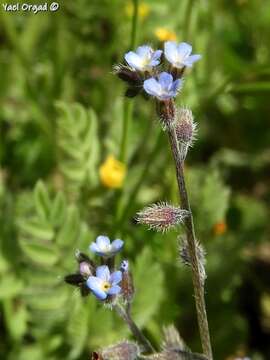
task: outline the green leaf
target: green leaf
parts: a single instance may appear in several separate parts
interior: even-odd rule
[[[138,255],[134,268],[134,282],[136,291],[136,295],[134,301],[133,310],[135,321],[140,327],[144,327],[157,311],[161,303],[163,296],[163,275],[162,270],[160,264],[154,261],[151,251],[148,247],[145,247],[141,254]]]
[[[37,239],[48,241],[52,240],[54,236],[54,231],[49,223],[40,222],[39,219],[34,219],[27,221],[21,219],[18,224],[20,228],[25,234],[26,236],[29,235]]]
[[[24,287],[24,285],[21,279],[19,278],[14,274],[8,272],[8,273],[2,275],[0,279],[0,300],[5,299],[13,298],[21,293]]]
[[[47,244],[23,238],[21,238],[19,242],[22,250],[28,258],[29,258],[35,263],[46,266],[51,266],[55,264],[59,259],[60,255],[58,249],[51,244]]]
[[[34,193],[35,205],[38,213],[44,220],[48,219],[48,218],[50,211],[51,203],[49,195],[47,190],[43,182],[42,181],[38,181],[37,185],[35,186]]]
[[[80,226],[80,222],[78,209],[73,206],[72,206],[68,208],[67,213],[66,219],[60,230],[58,235],[56,239],[56,243],[61,246],[68,246],[72,244],[74,245],[77,239],[79,231]]]
[[[66,201],[64,196],[62,192],[58,192],[52,204],[50,215],[50,221],[54,226],[58,226],[63,222],[66,215]]]
[[[25,333],[27,329],[27,322],[29,318],[29,314],[27,310],[25,305],[21,302],[17,303],[17,305],[14,301],[6,300],[4,302],[4,311],[6,323],[11,337],[16,340],[18,340],[22,338],[22,337]]]

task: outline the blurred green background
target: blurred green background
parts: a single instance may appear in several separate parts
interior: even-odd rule
[[[123,0],[60,0],[60,8],[56,13],[5,12],[1,3],[0,18],[0,95],[1,159],[0,182],[1,223],[0,282],[0,358],[9,360],[70,359],[89,359],[90,351],[129,336],[127,328],[111,311],[104,308],[92,297],[82,300],[77,291],[63,283],[63,276],[76,270],[74,251],[78,248],[84,252],[99,233],[125,240],[124,257],[130,259],[137,290],[133,310],[135,320],[157,347],[160,343],[163,325],[175,323],[191,350],[200,351],[190,272],[178,262],[177,230],[163,235],[148,231],[134,222],[135,213],[149,203],[165,200],[177,204],[178,198],[174,169],[166,135],[156,121],[153,103],[139,97],[133,100],[124,99],[124,86],[112,73],[112,65],[123,61],[123,54],[130,50],[133,8],[131,2]],[[184,87],[177,104],[191,107],[198,123],[198,139],[187,157],[186,173],[197,233],[207,252],[207,267],[206,298],[215,359],[234,359],[237,354],[255,359],[270,359],[270,246],[269,242],[270,156],[269,103],[270,87],[269,39],[270,35],[270,2],[261,0],[166,0],[140,0],[136,44],[148,43],[160,48],[164,37],[190,42],[203,57],[186,76]],[[126,134],[126,149],[123,154],[123,131],[129,117],[130,121]],[[111,159],[125,160],[125,164],[108,164],[107,156]]]

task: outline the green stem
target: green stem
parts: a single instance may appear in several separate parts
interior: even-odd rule
[[[134,336],[144,347],[145,351],[148,353],[153,353],[156,351],[155,350],[152,345],[137,326],[133,320],[130,314],[130,311],[126,311],[121,305],[118,304],[114,306],[114,307],[116,311],[120,316],[126,323]]]
[[[125,99],[124,102],[124,112],[123,119],[122,136],[120,148],[120,160],[125,163],[127,162],[127,148],[128,136],[130,124],[132,113],[133,107],[133,103]],[[138,24],[138,14],[139,0],[133,0],[133,13],[131,31],[130,45],[130,49],[134,49],[136,45],[137,36]]]

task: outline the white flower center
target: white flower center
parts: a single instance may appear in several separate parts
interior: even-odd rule
[[[100,250],[105,253],[109,253],[111,250],[111,245],[109,244],[103,244],[100,246]]]

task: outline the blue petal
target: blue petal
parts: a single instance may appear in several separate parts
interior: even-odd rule
[[[193,63],[201,59],[201,55],[197,54],[189,56],[186,60],[183,61],[183,64],[188,67],[192,67]]]
[[[141,58],[137,54],[132,51],[131,51],[126,54],[125,55],[125,59],[129,66],[137,70],[140,70],[142,66],[141,63]]]
[[[117,239],[113,241],[111,245],[112,245],[113,251],[120,251],[124,244],[124,242],[122,240],[118,239]]]
[[[161,92],[161,87],[157,80],[153,78],[152,78],[145,80],[143,86],[145,91],[150,95],[155,96],[159,96],[159,95]]]
[[[172,85],[173,79],[172,75],[166,72],[162,72],[159,76],[159,82],[161,86],[163,89],[167,89]]]
[[[171,90],[175,95],[173,96],[176,96],[177,92],[180,88],[182,85],[182,80],[180,79],[178,79],[174,81],[172,85]]]
[[[152,52],[153,54],[153,51],[151,47],[147,45],[143,45],[143,46],[138,47],[136,51],[136,54],[140,55],[138,56],[142,58],[149,56]]]
[[[97,253],[99,252],[99,248],[95,242],[92,242],[90,246],[89,247],[89,248],[92,252]]]
[[[110,277],[109,282],[113,285],[115,285],[119,283],[122,279],[122,273],[121,271],[117,271],[113,273],[112,273]]]
[[[161,56],[163,51],[161,50],[156,50],[153,55],[152,58],[152,60],[159,60]]]
[[[121,292],[121,287],[117,285],[115,285],[111,287],[108,292],[108,295],[115,295]]]
[[[96,243],[100,251],[101,250],[102,250],[110,245],[110,239],[106,236],[101,235],[96,238]]]
[[[109,269],[107,265],[103,265],[98,267],[97,266],[96,273],[96,277],[103,280],[104,281],[109,281],[110,279],[110,273]]]
[[[86,282],[87,285],[98,299],[102,300],[106,299],[107,295],[106,292],[103,291],[102,288],[103,281],[100,279],[96,277],[92,276],[90,276]]]
[[[190,44],[183,42],[178,45],[178,53],[180,58],[184,60],[185,59],[191,54],[192,50],[192,46]]]
[[[171,41],[166,41],[164,45],[164,50],[165,56],[168,61],[173,64],[174,63],[178,61],[178,50],[177,45],[176,43]]]

